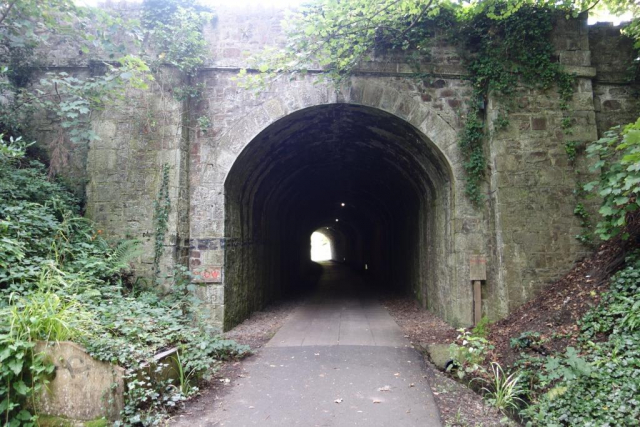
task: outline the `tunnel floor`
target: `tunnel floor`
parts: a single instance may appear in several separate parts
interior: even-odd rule
[[[347,266],[332,262],[321,262],[322,272],[315,293],[300,307],[292,315],[267,345],[267,347],[354,345],[404,347],[409,345],[400,328],[382,305],[378,302],[373,289],[368,289],[364,279]]]
[[[397,425],[407,427],[441,427],[440,416],[426,376],[426,368],[422,356],[408,344],[400,328],[381,304],[367,290],[367,283],[347,266],[333,263],[322,263],[323,271],[316,291],[288,319],[267,345],[243,364],[243,373],[240,380],[229,391],[198,414],[198,420],[174,424],[181,426],[276,426],[280,427],[299,426],[358,426],[377,427]]]

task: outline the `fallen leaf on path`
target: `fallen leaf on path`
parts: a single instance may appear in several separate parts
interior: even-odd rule
[[[415,387],[415,385],[416,384],[412,383],[408,386],[411,388],[411,387]]]

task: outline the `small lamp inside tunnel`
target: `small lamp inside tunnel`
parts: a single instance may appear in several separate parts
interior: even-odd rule
[[[327,261],[333,259],[333,250],[331,241],[324,233],[318,232],[314,232],[311,236],[311,260],[316,262],[321,261]]]
[[[345,207],[345,203],[341,203],[341,206],[344,207]]]

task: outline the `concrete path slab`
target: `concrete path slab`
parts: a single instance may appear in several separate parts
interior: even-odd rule
[[[415,350],[408,348],[365,346],[300,346],[296,347],[273,347],[263,349],[258,357],[252,358],[246,365],[246,378],[241,379],[224,398],[217,410],[206,416],[205,425],[239,427],[251,426],[278,427],[339,427],[346,426],[387,427],[423,427],[440,426],[439,415],[423,370],[423,360]]]
[[[426,377],[423,358],[417,351],[410,347],[401,330],[386,310],[375,300],[367,297],[360,278],[343,265],[325,265],[318,292],[307,302],[297,309],[267,345],[260,352],[243,363],[244,369],[243,375],[227,394],[200,414],[197,423],[179,421],[174,425],[197,426],[331,427],[354,426],[379,427],[441,427],[440,417]]]

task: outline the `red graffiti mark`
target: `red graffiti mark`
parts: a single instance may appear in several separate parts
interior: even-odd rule
[[[217,267],[210,268],[199,270],[195,270],[194,273],[197,277],[198,275],[202,281],[207,282],[220,282],[222,278],[221,268]]]

